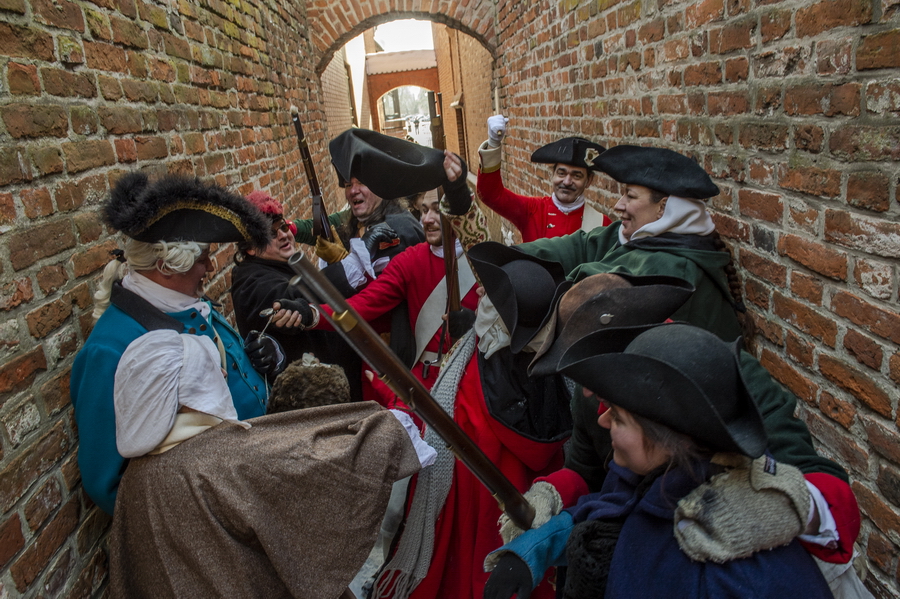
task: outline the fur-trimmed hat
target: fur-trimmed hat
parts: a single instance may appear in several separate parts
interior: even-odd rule
[[[668,195],[703,200],[718,195],[720,191],[703,168],[693,160],[679,153],[669,149],[623,145],[607,149],[597,160],[598,169],[606,173],[620,183],[643,186]]]
[[[567,137],[538,148],[531,156],[531,162],[538,163],[555,164],[560,163],[584,168],[591,171],[599,169],[596,160],[605,150],[604,146],[581,137]]]
[[[254,190],[244,198],[256,207],[274,223],[284,220],[288,225],[292,234],[296,235],[297,228],[294,222],[284,218],[284,211],[282,203],[273,197],[268,192],[261,190]]]
[[[591,333],[571,346],[559,361],[559,371],[611,403],[692,437],[713,451],[736,452],[756,459],[766,450],[767,438],[761,415],[743,379],[740,367],[740,338],[730,345],[704,329],[683,323],[671,323],[648,327],[635,327],[633,331],[618,329]]]
[[[444,155],[441,151],[369,130],[354,128],[341,133],[329,143],[329,150],[342,187],[354,177],[383,199],[400,198],[423,191],[429,191],[445,184],[447,179],[443,166]]]
[[[255,206],[243,198],[216,185],[202,182],[196,178],[179,175],[167,175],[151,182],[146,174],[139,172],[130,172],[118,180],[102,210],[105,222],[115,229],[136,240],[151,243],[159,242],[190,241],[203,243],[248,242],[257,247],[264,247],[270,239],[270,223]]]
[[[538,350],[528,369],[529,376],[542,376],[556,372],[558,361],[571,344],[588,334],[598,330],[661,323],[683,305],[696,289],[691,284],[680,278],[658,275],[638,276],[621,273],[612,274],[607,273],[589,276],[576,284],[558,302],[550,320],[549,333],[543,344]]]
[[[479,279],[510,334],[510,351],[515,354],[522,350],[548,321],[559,298],[571,287],[572,283],[567,280],[561,264],[541,259],[500,243],[488,241],[474,245],[467,254]]]

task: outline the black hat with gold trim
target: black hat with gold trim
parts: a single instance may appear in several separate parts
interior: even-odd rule
[[[591,170],[599,170],[596,160],[605,150],[604,146],[581,137],[567,137],[538,148],[531,156],[531,162],[538,163],[555,164],[560,163],[579,167]]]
[[[270,222],[255,206],[242,197],[213,184],[205,183],[196,178],[179,175],[166,175],[151,182],[144,172],[132,172],[121,177],[112,190],[109,200],[104,205],[102,211],[105,222],[115,229],[136,240],[149,243],[183,241],[192,241],[202,243],[247,242],[256,247],[264,247],[270,239]]]

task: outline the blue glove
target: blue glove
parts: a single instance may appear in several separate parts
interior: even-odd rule
[[[244,343],[244,349],[248,356],[254,369],[264,376],[275,376],[285,369],[287,361],[285,354],[279,343],[273,338],[254,330],[249,333]]]
[[[508,552],[503,554],[490,576],[485,586],[483,599],[510,599],[513,595],[517,595],[518,599],[528,599],[533,589],[533,583],[532,574],[527,564],[514,553]]]

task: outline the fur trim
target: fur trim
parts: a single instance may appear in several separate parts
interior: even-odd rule
[[[283,205],[264,190],[256,190],[244,197],[266,215],[282,217],[284,213]]]
[[[311,365],[303,360],[299,360],[292,363],[278,376],[273,385],[266,414],[271,414],[294,410],[350,402],[350,384],[343,369],[337,365],[315,363]]]

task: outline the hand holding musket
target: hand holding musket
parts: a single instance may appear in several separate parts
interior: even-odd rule
[[[361,318],[327,279],[301,253],[297,253],[288,262],[298,275],[291,280],[311,303],[327,303],[335,313],[327,318],[333,326],[368,364],[380,375],[382,380],[438,434],[443,438],[459,460],[484,484],[513,522],[525,530],[529,529],[534,516],[534,509],[514,486],[459,427],[366,322]]]
[[[296,106],[291,106],[292,119],[298,140],[298,144],[312,199],[312,213],[313,233],[314,237],[323,237],[328,241],[334,242],[328,220],[328,215],[324,205],[321,190],[299,117],[299,112]]]

